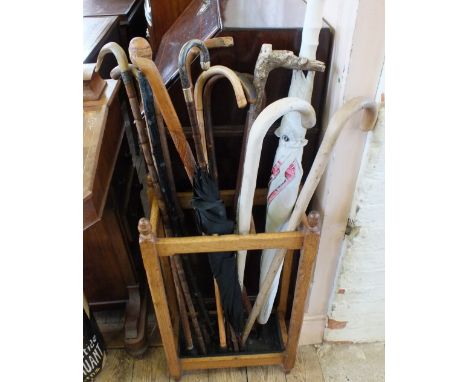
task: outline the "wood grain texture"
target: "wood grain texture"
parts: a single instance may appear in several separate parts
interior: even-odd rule
[[[303,233],[297,232],[267,233],[239,235],[203,236],[168,238],[157,239],[156,246],[159,256],[170,256],[176,254],[188,254],[207,253],[227,251],[275,248],[300,249],[303,242]]]
[[[247,382],[286,382],[285,374],[281,366],[260,366],[256,367],[247,367]]]
[[[316,350],[314,346],[304,346],[298,348],[298,351],[295,366],[286,377],[286,382],[324,382],[324,380],[318,356]]]
[[[133,365],[133,360],[124,350],[115,350],[107,352],[106,360],[103,368],[101,372],[96,379],[96,382],[132,381]]]
[[[189,358],[185,358],[181,359],[182,368],[185,370],[208,369],[225,368],[230,367],[234,368],[248,366],[269,365],[277,365],[282,363],[283,355],[282,353],[270,353],[266,354],[258,354],[236,355],[232,355],[211,357]]]
[[[299,261],[293,305],[290,321],[284,361],[284,367],[286,371],[291,370],[295,363],[300,334],[302,327],[306,300],[308,291],[310,287],[312,278],[312,269],[315,261],[319,239],[319,234],[309,231],[305,235],[303,250],[301,250],[301,256]]]
[[[166,371],[166,363],[164,357],[164,353],[163,348],[160,347],[156,348],[150,348],[143,358],[134,360],[133,372],[132,381],[137,382],[169,382],[169,377]]]
[[[194,371],[184,372],[183,376],[180,382],[207,382],[209,379],[208,374],[208,370],[192,370]],[[171,378],[170,381],[172,382],[176,382],[176,380]]]
[[[173,326],[171,321],[161,268],[157,252],[154,245],[154,235],[151,231],[150,222],[146,219],[141,219],[139,224],[140,240],[140,247],[149,285],[162,340],[164,344],[164,349],[169,370],[172,376],[178,377],[182,374],[177,353],[177,343],[175,342]]]
[[[209,370],[208,377],[208,382],[231,382],[246,381],[247,379],[246,368],[241,368],[221,369],[213,370]]]

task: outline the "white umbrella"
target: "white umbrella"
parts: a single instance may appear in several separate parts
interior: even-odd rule
[[[274,132],[280,139],[273,164],[268,192],[265,232],[277,232],[282,230],[290,215],[297,198],[300,183],[303,174],[302,163],[303,148],[307,143],[305,137],[306,129],[302,128],[300,115],[297,111],[284,115],[279,128]],[[316,53],[322,22],[323,7],[326,0],[308,0],[307,5],[302,35],[302,41],[299,56],[311,59],[316,59]],[[302,70],[294,70],[288,96],[297,97],[310,103],[312,94],[315,71],[309,71],[306,76]],[[279,283],[280,272],[278,272],[268,293],[268,298],[263,306],[260,314],[256,320],[261,324],[265,324],[268,320],[273,306]],[[260,269],[260,285],[262,285],[268,272],[276,251],[275,249],[262,250]]]

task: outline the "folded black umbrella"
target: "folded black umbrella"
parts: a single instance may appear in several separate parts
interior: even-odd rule
[[[234,222],[227,218],[226,210],[224,204],[220,198],[218,188],[216,183],[206,171],[197,168],[194,176],[192,205],[195,210],[198,229],[201,233],[208,235],[219,234],[232,234],[234,231]],[[237,335],[242,333],[244,322],[241,291],[238,279],[237,270],[236,256],[235,252],[219,252],[208,254],[210,266],[214,277],[215,277],[219,287],[222,306],[227,320],[231,324]]]

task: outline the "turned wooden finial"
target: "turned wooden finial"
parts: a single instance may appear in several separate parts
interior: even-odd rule
[[[152,233],[152,229],[150,221],[146,218],[141,218],[139,221],[138,225],[138,229],[140,234],[140,239],[148,239],[150,238]]]
[[[320,213],[317,211],[312,211],[308,214],[307,219],[308,223],[310,227],[311,231],[318,233],[319,233],[321,228],[320,225]]]
[[[129,53],[130,59],[133,64],[134,57],[141,57],[146,58],[151,60],[152,58],[152,53],[153,55],[152,49],[148,41],[145,39],[141,37],[135,37],[130,41],[128,51],[129,49]]]

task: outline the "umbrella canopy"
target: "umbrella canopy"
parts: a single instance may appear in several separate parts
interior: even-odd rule
[[[217,184],[207,171],[197,168],[194,176],[192,205],[195,211],[198,230],[202,233],[208,235],[213,235],[232,234],[234,230],[234,222],[228,219],[224,204],[220,198]],[[236,258],[235,252],[219,252],[208,254],[209,261],[212,272],[219,286],[221,301],[226,318],[232,325],[237,335],[242,332],[244,319],[242,305],[241,292],[237,277]]]

